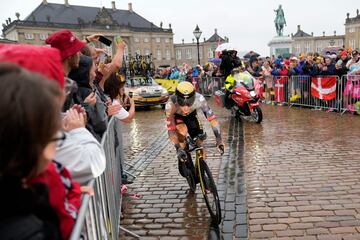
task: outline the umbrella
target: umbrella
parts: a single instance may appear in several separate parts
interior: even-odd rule
[[[216,48],[215,52],[221,52],[225,50],[229,51],[232,50],[237,51],[236,47],[233,44],[229,43],[224,43],[220,45]]]
[[[221,63],[222,60],[219,58],[210,58],[209,61],[210,62],[217,64]]]
[[[260,55],[258,53],[251,51],[249,52],[242,57],[247,59],[251,58],[252,56],[256,57],[259,57]]]

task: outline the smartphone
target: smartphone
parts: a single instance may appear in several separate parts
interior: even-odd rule
[[[110,46],[112,43],[113,42],[109,39],[102,36],[100,36],[99,39],[99,41],[108,46]]]

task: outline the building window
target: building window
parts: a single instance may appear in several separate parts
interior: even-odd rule
[[[297,55],[300,54],[300,44],[296,44],[295,47],[295,52]]]
[[[349,33],[355,33],[356,32],[355,27],[351,27],[350,29],[349,27]]]
[[[185,49],[185,55],[186,59],[192,59],[192,49]]]
[[[149,49],[145,49],[145,55],[150,55],[150,50]]]
[[[160,60],[161,60],[162,56],[161,51],[161,49],[157,49],[157,59]]]
[[[134,40],[134,42],[138,43],[139,42],[139,38],[135,37]]]
[[[349,47],[352,47],[350,48],[355,49],[355,39],[350,39],[349,42]]]
[[[165,41],[164,39],[165,43],[169,43],[170,42],[169,38],[165,38]]]
[[[166,60],[171,60],[171,54],[170,50],[167,49],[166,52]]]
[[[177,60],[181,60],[182,56],[181,57],[182,53],[181,49],[178,49],[176,52],[176,58]]]
[[[201,60],[203,57],[203,53],[199,48],[199,56]]]
[[[322,50],[322,45],[319,41],[317,44],[316,42],[316,52],[320,53]]]
[[[46,33],[40,33],[39,37],[41,41],[42,40],[46,40],[48,38],[48,34]]]
[[[311,50],[309,49],[311,49],[310,42],[306,42],[305,45],[305,53],[310,53]]]
[[[343,46],[344,44],[343,40],[341,38],[339,41],[338,39],[338,44],[339,46]]]
[[[25,39],[28,40],[33,40],[34,38],[34,34],[32,33],[25,33],[24,36],[25,34]]]
[[[158,36],[156,39],[156,43],[160,43],[160,38]]]
[[[145,37],[144,39],[144,43],[148,43],[149,42],[149,38]]]

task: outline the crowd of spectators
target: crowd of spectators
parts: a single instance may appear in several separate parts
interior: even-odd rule
[[[350,50],[340,49],[336,52],[326,52],[322,54],[314,53],[300,54],[299,56],[291,55],[285,59],[281,56],[275,57],[276,56],[262,58],[251,50],[246,59],[239,59],[236,55],[237,51],[223,51],[220,56],[220,60],[217,64],[210,62],[202,66],[198,65],[192,67],[184,63],[179,67],[168,67],[160,69],[155,77],[171,79],[177,79],[180,81],[188,81],[193,82],[193,79],[208,77],[222,77],[227,78],[233,69],[238,69],[241,71],[247,71],[262,82],[264,87],[264,102],[271,103],[272,95],[274,88],[274,77],[285,76],[290,78],[292,76],[338,76],[340,80],[341,77],[348,74],[355,75],[360,75],[360,56],[358,50]],[[293,84],[291,91],[291,101],[295,101],[304,95],[301,90],[304,86],[297,84]],[[306,89],[305,94],[306,95],[310,89]]]
[[[124,94],[124,79],[116,72],[121,67],[125,46],[124,42],[117,43],[116,52],[110,63],[99,62],[99,53],[103,51],[87,43],[98,41],[100,35],[91,35],[80,41],[70,30],[61,30],[50,35],[45,42],[52,47],[27,45],[14,45],[0,44],[0,89],[5,90],[0,96],[1,113],[0,111],[0,131],[1,135],[0,190],[4,193],[0,199],[1,214],[0,219],[0,239],[68,239],[70,235],[80,207],[82,192],[94,194],[86,185],[88,181],[101,175],[106,168],[106,159],[100,141],[107,128],[109,119],[113,116],[118,120],[128,123],[132,120],[135,112],[134,101]],[[122,179],[126,183],[126,174]]]

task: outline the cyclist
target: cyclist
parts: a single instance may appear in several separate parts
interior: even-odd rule
[[[187,152],[186,137],[188,133],[192,139],[198,137],[197,145],[202,145],[203,140],[207,137],[204,133],[202,125],[198,118],[197,109],[201,109],[205,116],[211,124],[216,140],[216,145],[219,151],[224,152],[224,145],[221,137],[220,126],[212,110],[208,105],[206,99],[200,94],[196,92],[192,84],[188,82],[182,82],[177,85],[175,94],[170,97],[166,105],[165,110],[167,121],[167,127],[170,139],[174,144],[176,149],[179,162],[179,170],[181,175],[185,177],[180,168],[180,164],[187,161]]]

